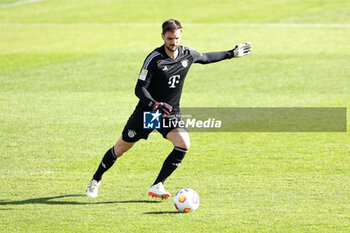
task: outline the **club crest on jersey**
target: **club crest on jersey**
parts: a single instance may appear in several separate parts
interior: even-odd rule
[[[181,61],[182,66],[185,68],[188,66],[188,62],[186,58],[185,60]]]

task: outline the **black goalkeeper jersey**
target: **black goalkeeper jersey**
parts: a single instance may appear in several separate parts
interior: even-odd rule
[[[178,56],[174,59],[170,58],[165,51],[164,44],[161,47],[157,48],[148,55],[145,60],[141,69],[135,90],[135,94],[140,100],[134,112],[142,112],[151,110],[154,103],[157,102],[164,102],[170,104],[173,108],[173,113],[178,113],[180,110],[179,104],[185,79],[190,67],[194,63],[198,63],[205,64],[220,61],[225,59],[229,59],[233,57],[233,50],[220,52],[200,53],[191,48],[180,46],[178,48]]]

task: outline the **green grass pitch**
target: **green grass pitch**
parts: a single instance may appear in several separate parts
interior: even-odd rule
[[[246,0],[161,1],[137,0],[128,1],[56,0],[0,0],[0,232],[294,232],[350,232],[350,133],[191,133],[191,147],[182,164],[166,182],[166,187],[173,195],[179,190],[186,187],[196,190],[202,203],[196,213],[178,214],[171,200],[161,201],[151,199],[147,193],[172,145],[154,132],[147,141],[140,141],[105,174],[97,200],[84,197],[87,184],[106,150],[116,142],[127,119],[137,102],[133,91],[142,62],[150,51],[162,44],[160,33],[161,23],[168,18],[177,18],[184,26],[182,44],[206,52],[232,49],[236,43],[251,41],[254,45],[252,55],[208,65],[194,64],[187,77],[181,102],[182,107],[345,107],[350,108],[350,2],[346,0]]]

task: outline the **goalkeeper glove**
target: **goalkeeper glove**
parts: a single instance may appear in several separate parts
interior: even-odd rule
[[[162,115],[164,117],[168,115],[169,115],[172,110],[172,106],[166,103],[162,102],[156,102],[153,106],[153,111],[159,111]]]
[[[241,44],[235,45],[237,46],[233,49],[234,57],[239,57],[247,55],[251,52],[252,47],[252,43],[250,42],[246,42]]]

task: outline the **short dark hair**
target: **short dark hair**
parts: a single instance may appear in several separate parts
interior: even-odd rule
[[[175,31],[179,29],[182,29],[181,23],[178,21],[174,19],[168,19],[170,20],[166,20],[162,25],[162,32],[163,36],[167,31]]]

